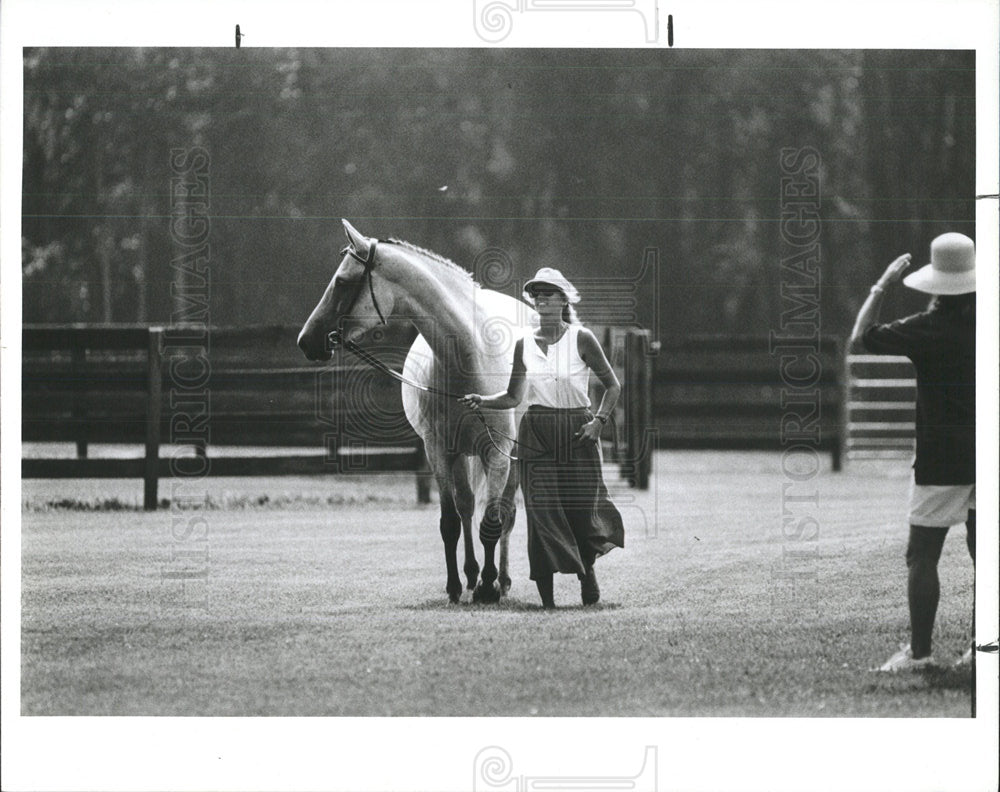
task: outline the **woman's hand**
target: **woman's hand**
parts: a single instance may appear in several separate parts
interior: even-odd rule
[[[910,265],[912,256],[908,253],[900,256],[890,263],[885,271],[876,284],[880,287],[884,288],[900,279],[906,268]]]
[[[582,426],[573,437],[580,442],[589,442],[596,443],[599,441],[604,424],[596,418],[594,418]]]
[[[461,404],[474,410],[478,410],[482,404],[483,398],[480,394],[473,393],[460,397],[458,400]]]

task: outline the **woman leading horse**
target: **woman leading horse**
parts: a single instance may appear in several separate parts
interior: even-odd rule
[[[580,300],[577,290],[557,269],[543,268],[525,285],[524,294],[535,305],[540,321],[539,327],[526,330],[515,345],[512,371],[506,389],[486,397],[472,392],[460,400],[471,409],[511,409],[526,399],[530,406],[521,421],[518,435],[521,481],[528,521],[528,548],[531,577],[536,583],[544,608],[554,608],[553,573],[576,573],[580,580],[583,605],[596,604],[600,595],[594,564],[597,557],[625,543],[622,517],[611,501],[601,473],[600,434],[620,394],[620,384],[594,334],[579,323],[572,305]],[[591,413],[588,383],[591,370],[606,388],[596,413]]]

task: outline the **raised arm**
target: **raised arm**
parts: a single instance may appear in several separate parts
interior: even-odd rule
[[[519,405],[523,399],[526,387],[526,371],[523,359],[523,338],[519,338],[515,345],[511,375],[506,390],[489,396],[472,393],[459,398],[461,403],[473,409],[485,408],[490,409],[510,409]]]
[[[852,347],[860,342],[862,337],[867,329],[878,322],[880,310],[885,290],[890,285],[901,278],[904,270],[909,266],[912,256],[908,253],[900,256],[891,263],[877,282],[872,288],[868,297],[862,306],[856,319],[849,343]]]

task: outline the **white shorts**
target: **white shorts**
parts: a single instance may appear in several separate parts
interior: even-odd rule
[[[976,508],[976,485],[918,485],[911,479],[909,507],[909,525],[947,528],[957,524],[966,522],[969,510]]]

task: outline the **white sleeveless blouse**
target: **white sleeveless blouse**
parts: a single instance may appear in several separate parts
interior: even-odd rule
[[[577,408],[590,406],[588,387],[590,370],[578,353],[578,335],[582,325],[571,324],[556,343],[548,346],[547,354],[542,352],[534,337],[534,328],[527,330],[524,335],[523,356],[528,387],[526,398],[528,405],[535,404],[556,408]]]

